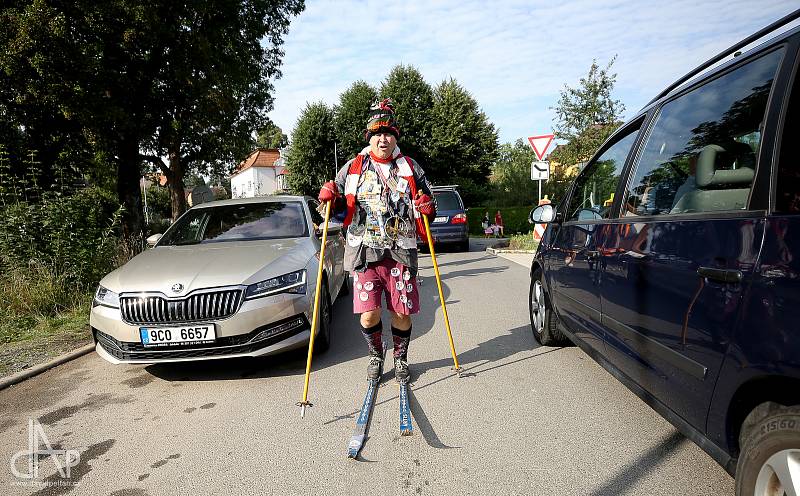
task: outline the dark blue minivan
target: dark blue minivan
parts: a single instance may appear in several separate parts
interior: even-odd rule
[[[531,221],[549,223],[531,268],[530,315],[534,336],[543,346],[574,342],[736,477],[736,495],[800,494],[800,73],[800,27],[763,42],[766,37],[800,17],[800,10],[749,37],[670,86],[611,136],[584,168],[559,206],[542,205],[531,213]]]
[[[467,211],[456,186],[433,186],[432,190],[436,204],[436,218],[430,223],[431,235],[435,244],[452,246],[461,251],[469,251],[469,240],[467,216]]]

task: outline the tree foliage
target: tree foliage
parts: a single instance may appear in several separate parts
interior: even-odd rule
[[[339,162],[342,163],[351,158],[366,146],[365,135],[366,122],[370,106],[377,98],[377,90],[362,80],[358,80],[340,95],[339,103],[334,109],[334,123]],[[401,147],[401,149],[405,152],[405,147]]]
[[[292,140],[286,160],[287,166],[287,184],[292,191],[298,194],[316,195],[322,184],[327,180],[333,179],[335,173],[334,148],[334,111],[321,102],[309,104],[303,109],[292,133]]]
[[[148,143],[149,160],[160,161],[159,157],[168,156],[168,164],[158,164],[167,176],[172,196],[173,219],[186,209],[183,178],[188,171],[199,170],[204,172],[219,171],[242,160],[254,148],[253,132],[269,125],[266,113],[272,109],[273,80],[280,75],[279,67],[283,53],[279,48],[288,29],[291,16],[299,13],[304,6],[301,0],[238,2],[214,4],[199,0],[191,0],[169,9],[162,41],[166,49],[158,80],[164,87],[159,108],[157,133]]]
[[[56,2],[50,0],[10,1],[0,11],[0,117],[7,117],[43,149],[42,160],[49,166],[57,157],[94,158],[106,159],[114,165],[117,194],[125,206],[124,224],[129,235],[141,232],[142,222],[139,182],[142,160],[139,151],[146,150],[174,187],[173,206],[183,198],[182,181],[185,170],[217,168],[244,154],[252,143],[250,136],[265,120],[271,105],[272,80],[279,76],[280,46],[291,16],[303,10],[303,0],[257,0],[209,5],[199,0],[138,2],[128,0]],[[167,155],[167,164],[153,159]]]
[[[452,78],[442,82],[435,88],[433,106],[431,110],[431,135],[428,145],[428,159],[426,171],[430,181],[441,184],[451,181],[455,178],[469,179],[479,184],[485,182],[498,155],[498,135],[494,126],[480,109],[477,101]]]
[[[451,78],[432,89],[414,66],[397,65],[390,72],[378,91],[362,80],[356,81],[340,95],[339,102],[333,109],[333,128],[324,129],[328,109],[321,103],[310,105],[304,110],[292,135],[292,141],[287,161],[289,169],[288,183],[297,192],[312,193],[323,177],[331,178],[332,142],[320,148],[320,143],[326,143],[331,132],[338,146],[338,158],[340,166],[367,145],[364,135],[369,108],[378,96],[392,98],[401,135],[397,143],[403,153],[418,161],[433,184],[460,184],[462,196],[468,204],[480,203],[487,198],[488,177],[498,152],[498,138],[496,130],[470,93]]]
[[[560,145],[551,155],[552,159],[566,165],[572,165],[587,161],[607,138],[621,123],[621,118],[625,108],[619,100],[614,100],[611,95],[616,79],[616,73],[610,73],[615,57],[602,70],[594,60],[587,75],[580,79],[577,87],[564,86],[557,105],[554,109],[556,114],[556,138],[567,141],[565,145]]]
[[[533,205],[538,198],[538,183],[531,180],[531,163],[535,158],[535,154],[528,144],[519,139],[514,143],[505,143],[499,147],[499,155],[492,168],[492,183],[496,192],[496,204],[505,206],[514,205]]]
[[[288,137],[277,124],[268,119],[266,124],[257,132],[256,146],[259,148],[281,149],[289,145]]]
[[[416,68],[400,64],[393,68],[381,86],[380,93],[382,98],[392,98],[395,104],[395,111],[401,134],[399,145],[403,153],[413,158],[421,163],[425,168],[429,162],[428,152],[432,126],[431,115],[433,104],[433,90]]]

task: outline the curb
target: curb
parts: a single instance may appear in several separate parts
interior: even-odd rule
[[[533,250],[528,250],[506,249],[502,249],[487,247],[486,251],[495,255],[506,253],[529,254],[534,254],[537,252]]]
[[[80,357],[89,353],[95,349],[95,344],[92,343],[67,353],[63,354],[48,362],[31,367],[0,380],[0,391],[12,385],[19,383],[27,379],[40,374],[50,369],[67,362]]]

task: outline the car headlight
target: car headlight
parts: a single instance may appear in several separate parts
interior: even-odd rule
[[[102,286],[98,286],[93,301],[93,306],[101,305],[106,306],[113,308],[119,308],[119,296],[117,293],[113,292]]]
[[[282,293],[306,294],[306,270],[299,270],[250,285],[247,289],[245,299],[249,299],[267,296]]]

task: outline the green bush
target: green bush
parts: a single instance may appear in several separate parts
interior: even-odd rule
[[[539,242],[535,240],[532,233],[527,233],[529,234],[513,235],[511,236],[509,242],[509,249],[520,250],[529,250],[534,251],[538,248]]]
[[[109,192],[96,188],[85,188],[67,196],[50,193],[45,194],[40,202],[32,203],[21,201],[7,206],[0,211],[0,266],[7,272],[33,264],[42,266],[67,283],[79,286],[91,286],[114,267],[116,250],[118,243],[116,233],[122,211],[120,206]]]
[[[533,226],[528,223],[528,216],[533,206],[502,207],[492,206],[481,206],[469,208],[468,217],[469,233],[473,235],[478,235],[482,236],[484,233],[481,223],[486,212],[489,213],[490,224],[494,223],[494,216],[499,209],[504,222],[505,227],[504,231],[506,236],[512,235],[516,233],[527,233],[532,231]]]
[[[117,233],[122,210],[111,193],[95,188],[86,188],[67,195],[50,192],[44,193],[38,202],[16,201],[0,208],[0,344],[30,339],[53,332],[63,332],[65,317],[72,329],[85,328],[88,317],[88,304],[97,281],[119,264],[119,253],[123,252]]]

